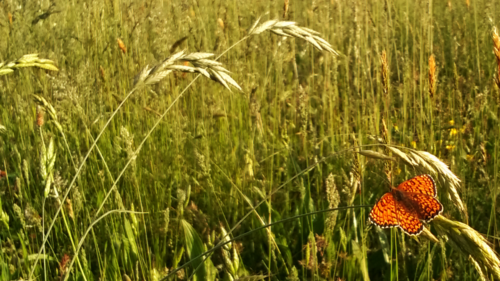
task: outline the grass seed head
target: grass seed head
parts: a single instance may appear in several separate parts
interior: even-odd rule
[[[335,183],[335,179],[333,174],[331,173],[326,180],[326,186],[327,200],[329,204],[328,208],[330,209],[337,208],[340,202],[340,198],[337,187]],[[325,224],[325,228],[328,235],[332,235],[336,224],[337,217],[338,211],[333,211],[328,213],[327,214]]]
[[[44,112],[41,105],[37,105],[36,109],[37,113],[36,122],[37,126],[40,128],[43,126],[44,122]]]
[[[389,77],[389,68],[387,60],[387,56],[385,50],[382,53],[381,57],[382,71],[382,81],[384,94],[386,94],[386,96],[389,92],[389,82],[390,84]]]
[[[221,18],[218,18],[217,21],[218,26],[219,26],[223,31],[225,27],[224,22]]]
[[[437,79],[436,70],[436,66],[434,54],[429,57],[429,93],[431,98],[433,97],[436,91],[436,77]]]
[[[270,20],[258,25],[260,18],[259,18],[249,31],[249,35],[257,35],[265,31],[270,31],[278,35],[288,37],[293,37],[305,40],[316,48],[320,51],[326,51],[335,55],[339,55],[332,47],[330,43],[324,39],[320,37],[320,33],[311,29],[306,28],[297,26],[295,22],[290,21],[286,21]]]
[[[494,51],[497,61],[497,74],[496,81],[495,81],[499,89],[500,89],[500,37],[499,35],[496,27],[493,27],[492,36],[493,41],[494,45]]]
[[[286,18],[288,13],[289,7],[289,0],[284,0],[283,14],[283,18]]]
[[[117,38],[118,47],[119,47],[121,51],[125,54],[127,53],[127,49],[126,46],[123,41],[119,38]]]

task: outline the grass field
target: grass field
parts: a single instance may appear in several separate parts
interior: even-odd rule
[[[444,280],[500,280],[498,207],[500,151],[500,30],[500,0],[374,0],[172,1],[153,0],[51,1],[0,0],[0,280]],[[438,198],[445,209],[417,236],[406,235],[400,228],[381,229],[369,222],[369,211],[391,187],[420,174],[430,174],[436,181]]]

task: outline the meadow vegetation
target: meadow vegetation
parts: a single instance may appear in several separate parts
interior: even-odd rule
[[[202,0],[168,1],[158,0],[48,1],[5,0],[0,3],[0,280],[430,280],[500,280],[498,207],[500,151],[500,36],[500,0],[411,1],[407,0],[303,0],[244,1]],[[382,229],[368,222],[368,212],[381,196],[402,181],[423,173],[433,175],[444,212],[430,223],[419,236],[408,236],[398,228]]]

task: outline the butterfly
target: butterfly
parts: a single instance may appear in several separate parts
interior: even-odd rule
[[[392,188],[392,190],[384,194],[370,211],[369,218],[372,223],[382,228],[397,227],[401,228],[407,235],[419,235],[423,230],[423,225],[421,221],[428,222],[443,212],[443,207],[436,197],[437,193],[436,185],[434,179],[429,175],[424,174],[405,181],[396,188]]]

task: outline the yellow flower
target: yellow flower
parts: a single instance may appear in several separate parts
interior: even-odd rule
[[[416,141],[412,141],[411,144],[412,147],[415,148],[416,148]]]
[[[446,148],[448,150],[454,150],[455,146],[456,145],[447,145]]]
[[[466,157],[468,161],[473,161],[474,157],[474,155],[468,154],[467,153]]]
[[[458,132],[457,129],[453,128],[450,130],[450,137],[457,135]]]
[[[393,128],[395,132],[399,132],[399,129],[397,125],[394,125]]]
[[[454,120],[450,120],[449,123],[449,125],[453,126],[454,124]]]

